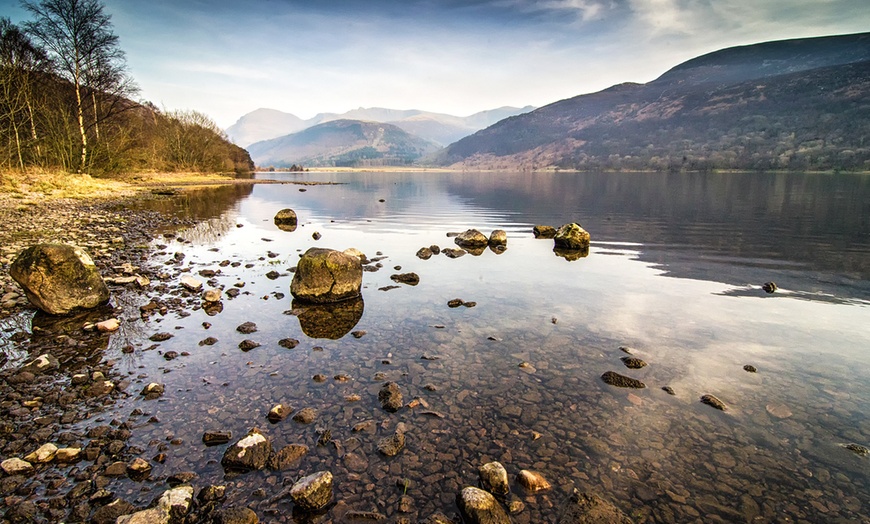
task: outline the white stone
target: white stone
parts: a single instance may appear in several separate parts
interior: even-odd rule
[[[191,291],[200,291],[203,286],[202,282],[188,275],[182,277],[180,282],[183,287]]]
[[[96,324],[96,329],[101,332],[112,332],[117,331],[120,327],[120,323],[119,319],[115,318],[111,318],[104,321],[100,322]]]
[[[54,458],[56,462],[61,463],[69,463],[78,461],[82,452],[81,448],[62,448],[57,450],[57,452]]]
[[[26,461],[14,457],[5,460],[0,463],[0,467],[7,475],[28,474],[34,470],[32,464]]]
[[[47,463],[54,459],[58,449],[57,446],[51,443],[47,443],[42,446],[30,454],[24,457],[24,460],[31,463]]]

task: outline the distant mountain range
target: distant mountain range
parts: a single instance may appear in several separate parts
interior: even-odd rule
[[[337,120],[353,120],[388,123],[395,125],[410,133],[443,146],[491,125],[505,118],[533,110],[533,106],[518,108],[508,106],[480,112],[465,117],[415,110],[400,110],[381,108],[359,108],[342,114],[328,113],[321,113],[310,119],[304,120],[292,114],[272,109],[261,108],[243,116],[226,131],[231,140],[238,145],[246,147],[256,142],[276,138],[301,131],[319,124]]]
[[[294,164],[310,167],[353,167],[410,165],[424,156],[440,149],[440,145],[411,134],[392,124],[342,119],[319,124],[299,132],[251,144],[247,149],[259,166],[288,167]]]
[[[779,41],[725,49],[687,61],[646,84],[620,84],[599,92],[570,98],[504,120],[453,143],[438,153],[436,163],[463,169],[630,169],[634,170],[783,169],[870,169],[870,33]]]

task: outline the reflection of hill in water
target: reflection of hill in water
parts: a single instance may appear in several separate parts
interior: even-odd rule
[[[592,233],[594,240],[644,243],[643,260],[670,263],[670,256],[691,251],[691,258],[712,257],[726,265],[742,260],[762,267],[786,261],[809,266],[814,270],[842,273],[859,280],[870,280],[870,177],[850,175],[765,174],[615,173],[550,174],[534,173],[510,175],[460,175],[448,179],[447,186],[450,192],[479,206],[517,211],[531,220],[556,226],[575,220]],[[679,276],[680,268],[669,265],[668,270]],[[657,249],[658,245],[667,246],[667,250]]]

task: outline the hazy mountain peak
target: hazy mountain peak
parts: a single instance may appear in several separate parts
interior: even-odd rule
[[[261,108],[244,115],[234,124],[227,129],[228,136],[237,144],[246,147],[253,143],[294,133],[322,123],[343,119],[390,123],[399,127],[408,132],[441,145],[446,145],[488,126],[504,118],[532,110],[532,106],[517,108],[507,106],[476,113],[467,117],[463,117],[414,109],[403,110],[377,107],[366,108],[360,107],[341,114],[331,113],[319,113],[310,119],[302,120],[294,115],[273,109]]]

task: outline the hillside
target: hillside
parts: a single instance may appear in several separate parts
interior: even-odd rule
[[[394,125],[343,119],[323,123],[296,133],[274,139],[258,142],[249,146],[248,150],[258,166],[290,167],[293,163],[308,166],[362,166],[407,165],[438,149],[438,145],[410,134]]]
[[[559,101],[526,114],[512,117],[454,143],[437,155],[437,163],[467,169],[537,169],[557,167],[566,169],[695,170],[726,169],[870,169],[870,33],[774,42],[725,49],[682,63],[648,84],[621,84],[599,92]]]
[[[321,113],[310,119],[304,120],[292,114],[270,109],[259,109],[245,115],[225,131],[236,144],[245,147],[256,142],[276,138],[303,130],[316,125],[337,120],[354,120],[387,123],[392,124],[410,133],[444,146],[508,117],[533,110],[532,106],[520,108],[506,106],[484,111],[464,117],[418,110],[400,110],[384,108],[359,108],[341,114],[331,113]]]

